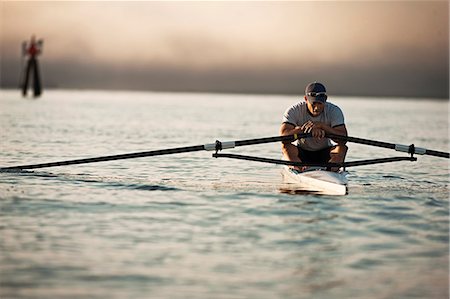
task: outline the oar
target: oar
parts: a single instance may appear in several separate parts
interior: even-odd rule
[[[219,151],[223,149],[232,148],[240,146],[252,145],[285,141],[292,142],[299,138],[305,138],[311,136],[310,132],[309,133],[270,137],[224,142],[216,141],[216,143],[192,146],[173,148],[158,150],[132,153],[106,156],[90,158],[70,160],[64,161],[45,163],[34,164],[14,166],[0,168],[0,171],[14,171],[26,169],[31,169],[51,167],[90,163],[116,160],[165,155],[192,152],[205,150],[208,151]]]
[[[445,158],[450,158],[450,153],[427,149],[419,147],[415,147],[414,144],[409,145],[405,145],[390,143],[379,141],[360,138],[340,135],[326,133],[326,137],[333,139],[343,140],[345,141],[362,144],[374,146],[384,148],[393,149],[397,151],[410,153],[411,155],[415,154],[424,155],[428,155]]]

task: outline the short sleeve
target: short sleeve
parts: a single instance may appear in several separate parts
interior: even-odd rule
[[[345,124],[344,117],[342,110],[337,106],[334,106],[331,115],[330,120],[331,126],[332,128],[340,126]]]
[[[283,116],[282,123],[288,123],[293,125],[296,126],[298,125],[298,117],[299,113],[298,110],[298,106],[295,105],[290,107],[284,112]]]

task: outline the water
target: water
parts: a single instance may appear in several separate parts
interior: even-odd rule
[[[350,168],[349,196],[339,197],[282,193],[280,167],[252,162],[210,158],[210,151],[42,169],[17,173],[0,173],[0,298],[448,298],[449,271],[449,160],[421,155],[419,161]],[[0,96],[0,166],[56,161],[184,146],[278,135],[282,112],[297,99],[291,96],[271,96],[75,91],[48,91],[39,100],[21,99],[19,93],[2,90]],[[349,135],[390,142],[416,145],[448,152],[448,102],[427,100],[343,98],[330,99],[344,109]],[[350,144],[349,160],[403,155],[390,150]],[[280,158],[279,143],[236,148],[226,152]]]

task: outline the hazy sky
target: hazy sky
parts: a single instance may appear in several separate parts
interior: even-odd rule
[[[0,1],[1,86],[17,86],[20,74],[20,44],[33,34],[44,39],[44,51],[40,61],[45,85],[62,88],[104,88],[153,90],[302,93],[306,84],[311,81],[322,81],[327,85],[330,93],[345,95],[368,95],[448,97],[449,47],[449,2],[417,1],[352,1],[243,2],[55,2],[28,2]]]

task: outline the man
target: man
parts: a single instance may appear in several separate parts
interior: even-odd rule
[[[31,77],[33,80],[33,93],[34,97],[40,96],[42,92],[41,82],[39,72],[38,62],[37,57],[42,52],[43,40],[36,41],[34,34],[27,46],[27,42],[23,42],[22,47],[23,56],[28,56],[29,58],[26,66],[22,84],[22,93],[25,98],[28,91],[28,87]]]
[[[305,91],[304,102],[300,102],[287,109],[283,117],[283,122],[280,128],[280,135],[288,135],[304,133],[311,133],[313,137],[298,140],[296,145],[286,141],[282,145],[282,150],[284,158],[290,161],[297,162],[326,163],[326,162],[335,163],[344,162],[347,150],[346,141],[337,140],[333,140],[338,144],[333,146],[329,138],[325,138],[325,134],[329,133],[347,136],[347,130],[345,125],[343,113],[339,107],[327,101],[326,89],[324,85],[317,82],[307,84]],[[298,170],[305,170],[305,167],[293,167]],[[333,168],[332,171],[337,171],[337,168]]]

